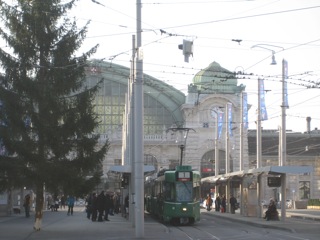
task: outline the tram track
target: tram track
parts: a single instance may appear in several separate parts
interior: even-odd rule
[[[193,240],[213,240],[211,239],[217,240],[221,240],[220,238],[207,231],[196,226],[192,226],[188,225],[189,226],[182,226],[168,227],[169,229],[169,231],[177,231],[177,229],[180,233],[181,234],[185,235],[186,239]]]

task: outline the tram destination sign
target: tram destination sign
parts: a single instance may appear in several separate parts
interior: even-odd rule
[[[180,181],[191,181],[192,179],[192,172],[188,171],[189,172],[177,172],[177,179],[175,180]]]

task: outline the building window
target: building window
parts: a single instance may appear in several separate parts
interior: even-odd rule
[[[299,184],[299,195],[300,199],[309,199],[310,197],[310,181],[300,181]]]
[[[114,165],[117,166],[122,165],[122,163],[121,159],[114,159]]]

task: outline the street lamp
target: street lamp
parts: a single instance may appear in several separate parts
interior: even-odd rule
[[[253,46],[250,48],[255,48],[257,47],[268,50],[272,52],[272,60],[271,65],[276,65],[277,63],[275,59],[275,51],[269,48],[265,47],[265,46],[280,48],[283,50],[283,48],[278,46],[266,44],[258,44]]]
[[[178,147],[180,148],[180,161],[179,165],[181,166],[183,161],[183,152],[185,148],[188,134],[190,130],[191,130],[195,132],[195,130],[191,128],[176,127],[178,128],[168,128],[166,132],[172,131],[175,135],[176,133],[176,143],[178,143]]]

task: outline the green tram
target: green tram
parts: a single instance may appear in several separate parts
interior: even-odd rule
[[[163,170],[159,172],[156,179],[146,181],[145,186],[145,203],[146,211],[162,220],[163,222],[177,225],[194,224],[195,222],[200,220],[200,186],[201,182],[200,173],[192,170],[191,166],[177,166],[175,170]]]

